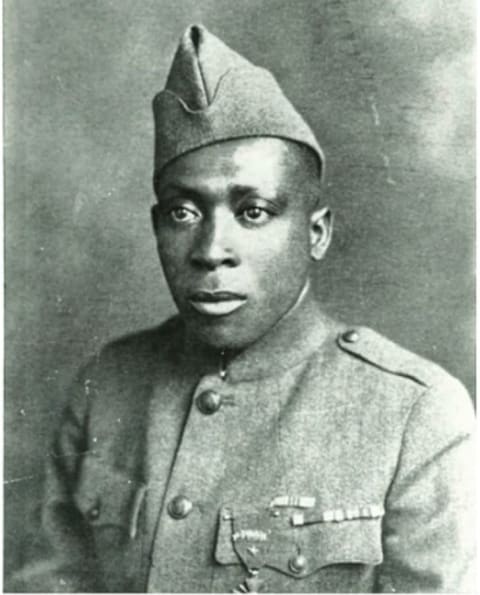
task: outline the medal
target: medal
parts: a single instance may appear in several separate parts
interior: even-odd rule
[[[265,565],[266,558],[270,545],[271,521],[270,515],[265,511],[264,515],[257,515],[253,516],[245,515],[240,519],[238,518],[234,519],[234,531],[232,535],[232,544],[235,551],[248,573],[248,575],[240,585],[234,589],[234,592],[241,593],[259,593],[265,581],[260,577],[261,568]]]
[[[244,582],[234,589],[232,593],[258,593],[263,585],[264,581],[259,577],[259,570],[249,570],[249,576],[245,578]]]

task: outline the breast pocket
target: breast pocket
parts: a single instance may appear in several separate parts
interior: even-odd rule
[[[91,528],[94,540],[96,555],[103,575],[103,579],[109,590],[117,590],[126,591],[135,590],[135,583],[140,574],[142,542],[141,537],[142,532],[141,527],[143,506],[147,485],[137,481],[129,475],[106,464],[100,459],[88,456],[83,462],[74,498],[76,505]]]
[[[318,578],[323,568],[331,576],[336,573],[341,585],[341,574],[345,575],[346,585],[354,582],[355,574],[361,572],[360,567],[375,566],[382,562],[381,527],[383,508],[376,506],[359,508],[348,515],[340,509],[333,511],[310,510],[307,518],[291,511],[253,510],[243,507],[226,506],[221,510],[215,553],[216,562],[223,566],[242,565],[247,573],[252,572],[264,577],[267,583],[265,590],[285,591],[290,584],[293,590],[306,591],[319,590]],[[306,582],[302,587],[299,582]],[[337,583],[335,590],[340,590]]]

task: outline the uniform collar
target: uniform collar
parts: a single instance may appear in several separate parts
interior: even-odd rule
[[[196,368],[200,374],[215,373],[224,376],[228,381],[235,382],[259,379],[266,376],[274,375],[299,363],[320,347],[331,334],[334,326],[333,321],[322,312],[310,288],[309,287],[299,301],[264,335],[254,343],[235,355],[220,352],[200,343],[186,331],[183,331],[183,355],[185,364]]]

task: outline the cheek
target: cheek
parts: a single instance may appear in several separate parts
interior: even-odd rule
[[[171,237],[171,234],[164,234],[157,239],[157,249],[162,266],[163,269],[168,281],[170,282],[179,278],[185,269],[184,263],[185,259],[185,255],[188,249],[187,243],[184,238],[175,237]]]
[[[310,261],[308,229],[306,225],[272,225],[262,233],[246,242],[245,260],[250,264],[256,274],[262,278],[282,284],[285,280],[302,276],[307,269]]]
[[[295,301],[307,281],[309,268],[303,256],[304,251],[299,243],[289,244],[288,251],[282,250],[270,252],[259,264],[254,272],[254,284],[256,296],[256,303],[259,313],[268,318],[276,318],[285,312]]]

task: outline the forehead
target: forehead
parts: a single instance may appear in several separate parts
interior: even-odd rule
[[[200,188],[204,187],[210,191],[221,190],[230,185],[248,186],[257,188],[265,192],[273,194],[281,187],[289,183],[295,168],[291,151],[286,141],[275,138],[251,138],[231,140],[214,144],[198,149],[180,157],[166,167],[159,179],[159,188],[164,189],[172,184],[179,183],[193,187]]]

